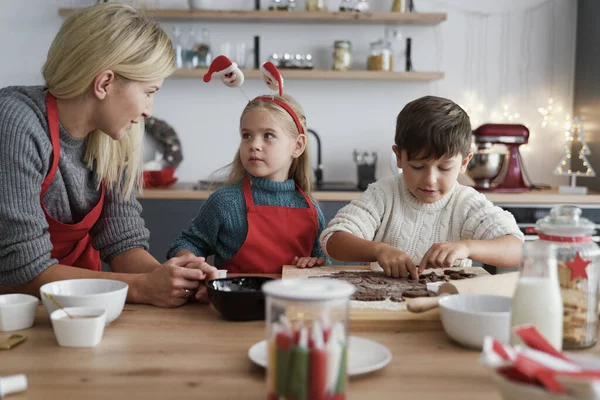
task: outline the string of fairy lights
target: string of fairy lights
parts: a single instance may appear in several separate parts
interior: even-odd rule
[[[497,12],[484,12],[467,8],[459,2],[450,2],[446,0],[431,0],[437,5],[471,18],[471,22],[466,29],[465,85],[467,89],[464,100],[460,105],[469,115],[474,127],[486,122],[507,123],[525,123],[522,119],[523,114],[516,110],[509,101],[503,101],[498,109],[494,109],[488,114],[484,103],[478,96],[471,81],[478,71],[469,64],[473,59],[473,47],[480,46],[480,51],[487,51],[487,26],[491,16],[500,17],[501,32],[499,45],[500,57],[500,73],[498,77],[503,88],[504,97],[508,97],[508,69],[510,62],[508,55],[510,50],[508,34],[511,30],[511,19],[522,12],[524,19],[522,50],[518,60],[523,64],[522,73],[527,70],[534,45],[531,41],[531,32],[535,13],[541,10],[549,12],[552,17],[552,25],[548,37],[548,60],[546,64],[549,68],[548,89],[549,94],[546,103],[536,108],[540,129],[564,129],[564,155],[554,171],[555,175],[574,176],[595,176],[595,172],[586,157],[591,153],[584,139],[585,134],[582,123],[577,117],[573,118],[565,107],[554,97],[554,64],[555,28],[558,24],[556,7],[559,0],[542,0],[531,6]],[[521,76],[518,89],[530,92],[527,80]],[[573,157],[578,157],[583,170],[574,170],[571,162]],[[480,23],[485,23],[486,31],[475,32]],[[579,149],[578,154],[572,154],[574,147]],[[488,78],[484,76],[483,85],[487,84]]]

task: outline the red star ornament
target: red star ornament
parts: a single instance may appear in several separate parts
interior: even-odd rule
[[[583,259],[577,251],[576,256],[571,262],[566,263],[567,267],[571,270],[571,281],[575,280],[577,277],[581,277],[584,279],[588,279],[586,268],[591,262],[591,261]]]

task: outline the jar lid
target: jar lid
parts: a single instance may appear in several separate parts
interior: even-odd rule
[[[350,48],[351,46],[351,45],[350,41],[344,40],[337,40],[334,42],[334,46],[337,47],[345,47]]]
[[[560,205],[552,208],[549,215],[537,221],[536,226],[536,230],[541,233],[551,236],[573,237],[578,236],[591,236],[595,230],[595,224],[589,220],[581,217],[581,209],[572,205]]]
[[[274,280],[266,283],[262,286],[262,290],[266,295],[290,300],[313,301],[334,300],[348,298],[355,292],[355,287],[351,284],[345,281],[326,278],[300,278],[296,279],[286,279]]]

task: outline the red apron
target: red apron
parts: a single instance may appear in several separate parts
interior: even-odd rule
[[[99,252],[92,247],[92,239],[89,233],[91,229],[101,216],[104,203],[104,186],[102,183],[100,199],[96,205],[80,222],[73,224],[66,224],[56,220],[48,214],[42,203],[42,208],[49,226],[50,239],[53,246],[51,257],[58,259],[60,264],[88,269],[97,271],[101,271],[101,263]],[[49,172],[42,184],[40,201],[50,186],[57,171],[60,155],[59,123],[55,96],[47,93],[46,98],[47,116],[53,152],[52,164]]]
[[[307,257],[311,255],[318,232],[318,222],[317,213],[312,202],[300,188],[296,186],[307,202],[309,208],[294,208],[278,206],[255,206],[253,199],[249,179],[245,177],[242,184],[246,207],[248,231],[245,242],[232,259],[225,263],[222,267],[233,273],[258,273],[281,274],[283,265],[291,265],[296,257]]]

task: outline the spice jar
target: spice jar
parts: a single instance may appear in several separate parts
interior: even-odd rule
[[[389,42],[382,40],[370,43],[370,54],[367,61],[367,69],[375,71],[392,71],[393,66],[392,55],[392,51],[391,46]]]
[[[289,8],[289,4],[288,0],[271,0],[271,4],[269,6],[269,10],[276,11],[287,11]]]
[[[349,41],[339,40],[334,42],[333,63],[332,69],[336,71],[346,71],[350,69],[351,65],[351,44]]]
[[[407,10],[407,0],[394,0],[393,3],[391,11],[394,12],[406,12]]]
[[[306,10],[309,11],[326,11],[327,7],[325,3],[325,0],[307,0],[306,3]]]
[[[550,215],[536,222],[536,228],[541,243],[554,243],[557,248],[558,279],[560,284],[564,310],[563,327],[563,349],[570,349],[587,348],[595,345],[597,341],[598,295],[600,258],[600,247],[592,241],[592,235],[595,230],[595,224],[587,219],[581,217],[581,209],[571,205],[562,205],[552,208]]]
[[[286,398],[291,399],[316,399],[345,398],[347,377],[347,359],[348,317],[350,297],[356,288],[348,282],[323,278],[310,278],[308,279],[288,279],[271,281],[263,285],[262,289],[266,296],[266,331],[268,347],[267,377],[268,399]]]
[[[341,0],[339,10],[345,12],[350,12],[355,10],[354,6],[355,2],[355,0]]]

